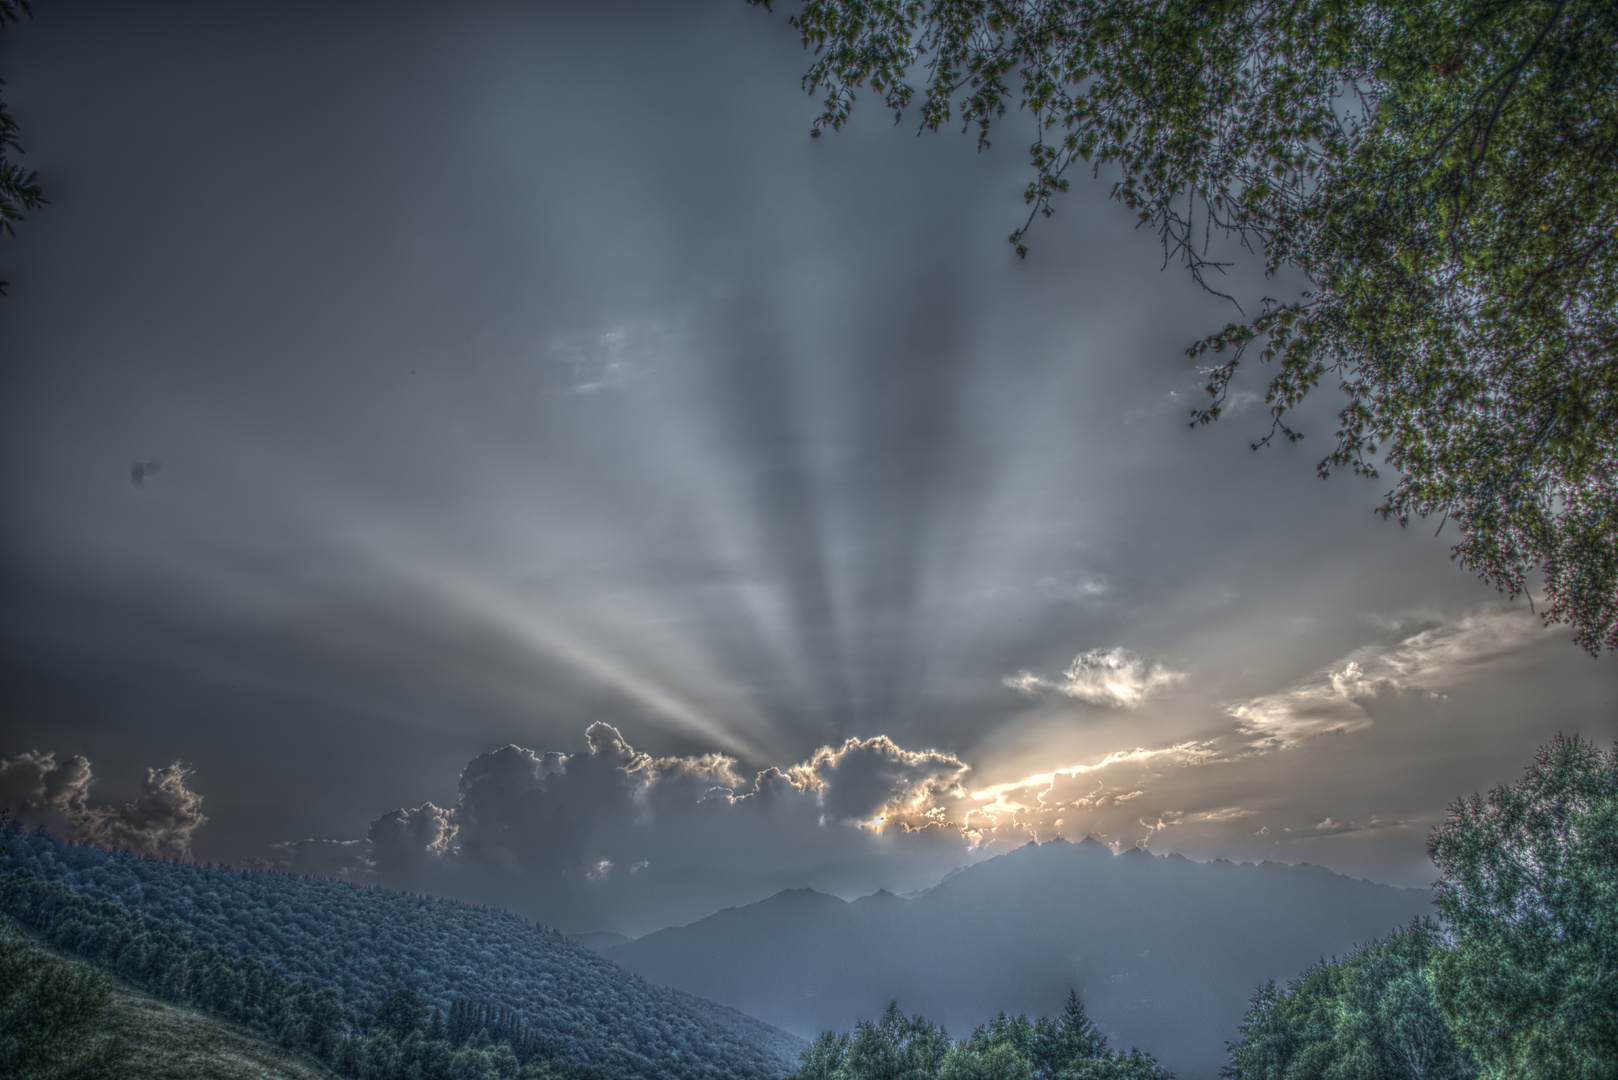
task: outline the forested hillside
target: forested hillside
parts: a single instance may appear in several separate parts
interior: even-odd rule
[[[779,1076],[790,1070],[804,1044],[765,1026],[711,1004],[696,1008],[668,990],[653,986],[561,936],[506,912],[311,878],[168,862],[59,841],[42,831],[27,835],[13,826],[0,835],[0,874],[67,887],[78,894],[185,928],[197,946],[260,962],[282,978],[333,991],[343,1007],[371,1013],[401,987],[414,991],[453,1020],[457,1009],[495,1010],[543,1047],[546,1057],[601,1069],[615,1078],[687,1077],[717,1080],[749,1080]],[[15,913],[26,926],[28,912]]]
[[[737,1007],[804,1036],[851,1028],[858,1019],[875,1016],[892,1000],[959,1035],[999,1012],[1049,1015],[1076,988],[1097,1023],[1121,1046],[1141,1046],[1182,1077],[1200,1080],[1218,1075],[1226,1042],[1234,1039],[1255,984],[1287,979],[1322,958],[1346,953],[1432,911],[1432,892],[1375,885],[1308,865],[1201,863],[1134,850],[1116,856],[1100,843],[1052,841],[975,864],[912,900],[881,892],[852,902],[800,889],[602,951],[646,978]]]

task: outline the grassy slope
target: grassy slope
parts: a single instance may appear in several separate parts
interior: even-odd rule
[[[166,1002],[112,977],[112,992],[103,1022],[103,1034],[122,1038],[131,1048],[125,1080],[335,1080],[332,1072],[275,1044],[259,1032],[195,1008]],[[31,939],[31,947],[76,967],[93,967]]]
[[[332,1080],[333,1074],[310,1061],[291,1054],[252,1029],[216,1017],[195,1008],[168,1003],[123,984],[115,982],[107,1016],[107,1031],[122,1037],[132,1048],[127,1075],[129,1080]]]

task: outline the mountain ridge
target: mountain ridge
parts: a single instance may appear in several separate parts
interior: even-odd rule
[[[1057,1012],[1069,989],[1078,989],[1094,1017],[1117,1043],[1145,1048],[1185,1080],[1216,1076],[1226,1041],[1233,1038],[1250,994],[1265,979],[1284,981],[1325,956],[1344,952],[1426,912],[1433,894],[1357,879],[1311,864],[1200,862],[1133,849],[1120,854],[1091,840],[1027,845],[961,869],[911,899],[880,892],[849,901],[810,890],[792,890],[604,950],[605,955],[646,977],[738,1008],[805,1038],[872,1017],[890,1000],[943,1024],[958,1038],[1002,1011],[1039,1015]]]

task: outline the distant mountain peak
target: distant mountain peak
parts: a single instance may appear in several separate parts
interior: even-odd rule
[[[594,931],[566,934],[567,939],[594,951],[599,951],[627,943],[633,939],[625,934],[607,931]]]
[[[839,898],[830,894],[820,892],[810,887],[801,887],[782,890],[768,899],[775,900],[783,899],[792,900],[804,900],[808,901],[825,900],[844,902]]]
[[[889,903],[898,901],[902,898],[885,889],[880,889],[868,895],[857,898],[853,903],[859,904],[876,903]]]

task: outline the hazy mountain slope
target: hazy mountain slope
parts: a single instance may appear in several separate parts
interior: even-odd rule
[[[604,951],[644,977],[736,1006],[800,1035],[850,1027],[856,1019],[874,1016],[890,999],[945,1025],[958,1038],[999,1012],[1054,1015],[1071,987],[1117,1043],[1149,1050],[1183,1078],[1215,1077],[1254,987],[1267,979],[1288,980],[1316,960],[1380,936],[1430,909],[1431,894],[1352,880],[1319,867],[1209,863],[1131,852],[1117,857],[1097,842],[1035,844],[968,868],[912,900],[881,893],[852,902],[800,889]]]
[[[731,1033],[743,1041],[767,1047],[795,1068],[802,1055],[809,1047],[809,1040],[762,1021],[737,1009],[675,989],[669,990],[680,1003],[695,1013]]]
[[[446,1010],[454,999],[507,1006],[544,1040],[550,1057],[595,1066],[622,1078],[689,1077],[695,1080],[761,1080],[782,1075],[792,1066],[777,1049],[798,1045],[782,1032],[760,1039],[767,1026],[713,1007],[693,1008],[684,996],[653,986],[561,936],[505,912],[311,878],[164,862],[7,830],[0,832],[0,873],[23,873],[187,927],[199,943],[263,961],[288,978],[339,990],[345,1004],[372,1011],[397,987],[409,987]]]
[[[595,951],[605,948],[627,943],[633,939],[625,935],[612,932],[587,932],[566,935],[569,940]]]

